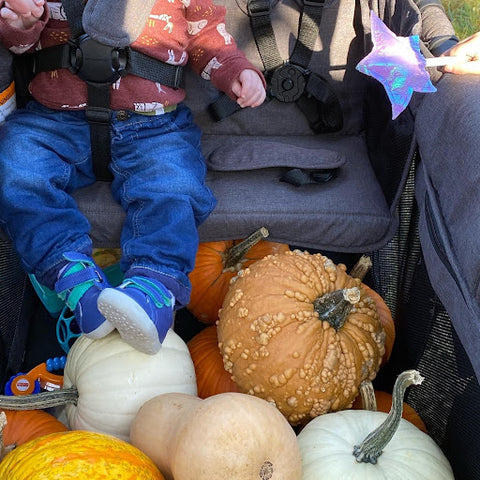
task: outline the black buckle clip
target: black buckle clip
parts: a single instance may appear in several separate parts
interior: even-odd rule
[[[269,79],[269,95],[277,99],[282,102],[294,102],[304,93],[310,71],[292,63],[287,62],[273,70]]]
[[[271,10],[271,5],[270,0],[251,0],[247,2],[248,15],[251,17],[263,16],[269,14]]]
[[[304,6],[307,6],[319,8],[323,8],[325,4],[325,0],[303,0]]]
[[[115,48],[101,43],[91,38],[87,33],[74,40],[70,53],[70,70],[86,82],[101,84],[107,83],[111,84],[127,73],[128,55],[128,48]]]
[[[103,107],[87,106],[85,110],[86,117],[90,124],[91,123],[104,125],[108,124],[109,126],[111,119],[111,110]]]

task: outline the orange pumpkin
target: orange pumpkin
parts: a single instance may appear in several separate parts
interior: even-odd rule
[[[39,480],[47,478],[51,480],[62,480],[68,478],[72,478],[95,480],[113,479],[118,480],[165,480],[159,470],[147,456],[137,448],[124,441],[109,435],[78,430],[77,431],[57,432],[37,438],[26,443],[11,451],[0,464],[0,479],[5,480]]]
[[[362,283],[361,285],[367,297],[370,297],[374,302],[380,321],[385,332],[385,345],[384,343],[385,352],[382,361],[382,367],[389,359],[392,352],[396,334],[394,321],[390,309],[381,296],[374,290],[367,285]],[[372,265],[371,258],[363,254],[350,271],[350,276],[363,280]]]
[[[216,394],[230,392],[239,392],[238,388],[235,382],[231,379],[231,375],[225,370],[222,357],[218,348],[217,329],[216,325],[209,325],[196,335],[187,343],[194,366],[196,375],[198,396],[203,399]]]
[[[4,445],[7,447],[12,446],[17,446],[25,443],[31,440],[51,433],[67,431],[69,429],[54,416],[42,410],[19,411],[7,410],[3,410],[6,415],[6,419],[7,423],[3,430]]]
[[[384,347],[385,349],[385,353],[382,360],[382,366],[389,360],[392,352],[396,334],[394,321],[389,308],[383,299],[375,290],[364,284],[361,284],[367,296],[371,298],[374,301],[379,318],[386,335]],[[388,408],[387,413],[390,408]]]
[[[289,245],[262,240],[268,236],[268,230],[262,227],[244,240],[221,241],[200,243],[197,253],[195,265],[189,277],[192,285],[191,297],[187,308],[200,322],[207,324],[214,324],[218,319],[218,312],[221,307],[231,279],[237,275],[238,271],[248,266],[267,255],[278,253],[289,250]]]
[[[427,433],[427,429],[425,424],[414,408],[404,402],[403,405],[403,410],[402,417],[413,424],[423,432]],[[392,404],[392,394],[384,391],[374,391],[376,401],[377,411],[388,413],[390,411]],[[353,403],[352,408],[355,409],[363,409],[363,404],[362,399],[360,394]]]

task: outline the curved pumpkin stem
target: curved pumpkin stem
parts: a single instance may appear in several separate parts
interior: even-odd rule
[[[360,385],[359,390],[362,402],[362,406],[364,410],[373,411],[377,411],[377,403],[374,389],[373,384],[371,380],[364,380]]]
[[[78,398],[78,390],[74,387],[69,387],[56,390],[21,396],[14,396],[0,395],[0,408],[4,408],[8,410],[35,410],[48,408],[63,405],[67,403],[73,403],[76,405]]]
[[[376,464],[379,457],[384,449],[395,433],[400,422],[403,411],[403,399],[406,389],[413,384],[417,385],[422,383],[424,379],[417,370],[406,370],[397,377],[393,390],[393,394],[392,407],[385,421],[365,438],[360,445],[354,446],[353,453],[357,462],[371,463]]]
[[[268,228],[262,227],[250,235],[245,239],[239,243],[233,246],[226,250],[224,254],[224,269],[228,270],[229,269],[235,267],[242,259],[251,247],[252,247],[260,241],[268,237],[269,233]]]

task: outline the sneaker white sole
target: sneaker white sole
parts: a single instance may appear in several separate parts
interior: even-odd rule
[[[149,354],[155,354],[161,349],[161,343],[158,338],[158,333],[156,328],[149,316],[146,313],[135,301],[128,296],[117,290],[112,288],[107,288],[101,292],[97,301],[98,309],[104,316],[119,332],[124,341],[137,350]]]
[[[85,337],[89,338],[94,340],[99,339],[104,337],[110,333],[114,330],[115,330],[115,326],[113,325],[107,320],[94,330],[88,333],[84,333]]]

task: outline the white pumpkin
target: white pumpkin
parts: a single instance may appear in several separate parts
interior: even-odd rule
[[[309,422],[299,434],[297,438],[302,456],[303,473],[302,480],[339,480],[343,479],[370,480],[453,480],[454,476],[448,460],[433,439],[409,422],[400,418],[402,407],[404,390],[410,383],[420,383],[423,378],[415,371],[407,371],[399,376],[394,391],[393,407],[390,413],[361,410],[347,410],[318,416]],[[398,384],[403,381],[403,385]]]
[[[69,403],[65,406],[69,428],[77,430],[86,430],[109,434],[128,441],[131,422],[141,406],[148,400],[162,393],[177,392],[196,395],[197,391],[194,366],[186,344],[173,330],[169,331],[158,353],[151,355],[139,352],[122,340],[116,330],[102,339],[92,340],[82,336],[76,340],[68,354],[64,372],[64,388],[76,387],[78,394],[77,404]]]

